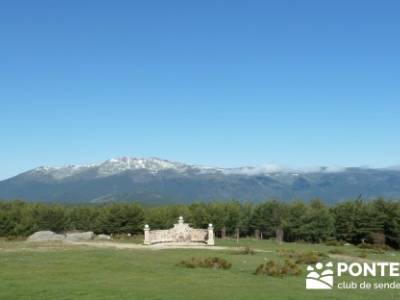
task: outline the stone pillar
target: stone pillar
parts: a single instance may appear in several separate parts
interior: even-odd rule
[[[210,223],[208,227],[208,234],[207,245],[210,245],[211,246],[215,244],[214,240],[214,236],[213,225]]]
[[[148,224],[147,223],[144,227],[144,243],[145,245],[149,245],[151,244],[150,241],[150,232],[149,234],[150,229]]]

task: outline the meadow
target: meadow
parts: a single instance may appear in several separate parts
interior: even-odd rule
[[[380,252],[360,249],[354,246],[328,246],[323,244],[279,243],[269,240],[240,239],[238,243],[234,240],[217,240],[217,245],[231,247],[233,249],[221,250],[183,249],[151,250],[95,248],[88,246],[69,245],[60,243],[28,243],[21,241],[0,241],[0,299],[155,299],[315,299],[399,299],[400,290],[340,290],[336,288],[332,290],[305,290],[306,265],[301,265],[302,274],[297,276],[274,277],[254,274],[256,267],[267,260],[283,261],[282,253],[317,251],[331,256],[322,259],[333,261],[340,259],[367,261],[398,261],[400,253],[396,251]],[[205,258],[210,256],[222,257],[232,263],[232,268],[227,270],[198,268],[194,269],[186,268],[177,265],[180,261],[194,257]],[[247,246],[261,250],[253,254],[242,254],[234,248]],[[139,243],[141,238],[124,239],[124,243]],[[390,281],[390,278],[379,278],[374,281]],[[354,280],[354,278],[343,277],[339,280]]]

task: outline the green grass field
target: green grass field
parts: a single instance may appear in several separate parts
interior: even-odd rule
[[[210,251],[210,250],[174,249],[152,251],[127,249],[123,250],[97,248],[59,244],[30,244],[23,242],[0,241],[0,299],[173,299],[349,299],[399,299],[400,290],[347,290],[309,291],[305,289],[305,272],[306,265],[302,266],[303,274],[299,276],[278,278],[254,275],[255,268],[267,259],[282,260],[277,251],[282,249],[300,251],[320,251],[326,253],[330,250],[340,248],[347,257],[356,257],[360,251],[355,247],[351,246],[332,247],[321,245],[286,243],[280,245],[273,241],[256,241],[249,239],[243,239],[238,243],[232,240],[218,240],[217,245],[236,247],[245,245],[272,252],[259,252],[254,255],[243,255],[233,254],[231,250]],[[207,257],[210,256],[220,256],[234,264],[230,270],[202,269],[189,269],[175,265],[182,260],[193,257]],[[400,252],[389,251],[383,254],[368,253],[365,259],[380,261],[398,261]],[[340,280],[353,280],[347,276]],[[384,281],[384,277],[376,281]]]

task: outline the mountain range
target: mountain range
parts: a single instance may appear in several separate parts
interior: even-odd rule
[[[28,201],[59,202],[81,202],[136,201],[150,203],[186,203],[198,200],[202,201],[235,199],[243,201],[260,201],[272,198],[284,200],[301,199],[306,200],[317,197],[329,202],[356,198],[360,195],[367,199],[377,197],[400,198],[400,168],[330,168],[322,167],[305,170],[287,169],[272,165],[260,168],[255,167],[221,168],[192,165],[155,158],[141,158],[124,157],[108,160],[99,164],[88,165],[55,167],[44,166],[36,168],[0,182],[0,199],[22,199]]]

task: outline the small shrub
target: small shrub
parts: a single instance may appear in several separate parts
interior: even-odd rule
[[[367,256],[367,252],[365,251],[360,251],[358,255],[357,256],[361,258],[366,258]]]
[[[296,261],[296,263],[301,264],[315,264],[319,261],[319,257],[315,253],[311,253],[311,252],[309,253],[304,253],[299,255]]]
[[[392,248],[387,245],[383,244],[384,245],[376,244],[362,243],[356,246],[359,247],[357,248],[371,250],[376,251],[380,253],[384,253],[386,251],[392,250],[390,249]]]
[[[288,260],[285,260],[283,264],[280,264],[274,261],[270,260],[258,266],[255,272],[256,275],[265,275],[275,277],[291,276],[290,275],[296,276],[301,274],[301,271],[297,264],[292,261]]]
[[[344,250],[337,248],[333,249],[332,249],[328,251],[330,254],[345,254],[346,252]]]
[[[219,257],[207,257],[203,262],[203,267],[207,268],[222,269],[230,269],[232,265],[231,263],[224,259]]]
[[[318,251],[316,251],[316,254],[320,257],[325,258],[329,256],[326,254],[326,253]]]
[[[255,272],[256,275],[266,275],[276,277],[280,276],[280,272],[279,272],[277,263],[274,261],[270,260],[258,266]]]
[[[219,257],[209,257],[204,259],[196,258],[191,258],[186,260],[182,260],[178,265],[183,267],[190,268],[196,268],[198,267],[203,268],[224,269],[230,269],[232,265],[231,263],[224,259]]]
[[[379,248],[377,249],[370,249],[369,252],[373,254],[385,254],[385,250],[379,249]]]
[[[313,251],[307,252],[298,253],[292,250],[288,250],[282,249],[283,250],[278,250],[279,255],[284,258],[286,259],[290,259],[294,260],[296,264],[315,264],[321,260],[321,258],[324,258],[328,256],[325,253],[317,251]]]
[[[343,246],[344,244],[344,242],[343,241],[333,240],[329,240],[325,242],[325,245],[330,246],[336,246],[334,247]]]
[[[378,245],[378,248],[384,251],[389,251],[393,249],[389,246],[385,244],[383,245]]]
[[[180,266],[188,268],[195,268],[199,266],[199,260],[195,258],[189,258],[191,259],[183,260],[179,263],[177,264]]]
[[[305,264],[309,265],[311,264],[315,264],[321,260],[321,258],[324,258],[328,256],[324,253],[317,251],[314,252],[307,252],[301,253],[297,255],[296,263],[301,264]]]
[[[296,276],[301,274],[301,271],[298,265],[294,262],[290,260],[285,260],[285,262],[282,268],[281,269],[281,273],[287,275],[294,275]]]
[[[279,256],[283,257],[287,259],[291,259],[296,257],[299,254],[297,253],[292,249],[278,249],[277,252],[279,255]]]

